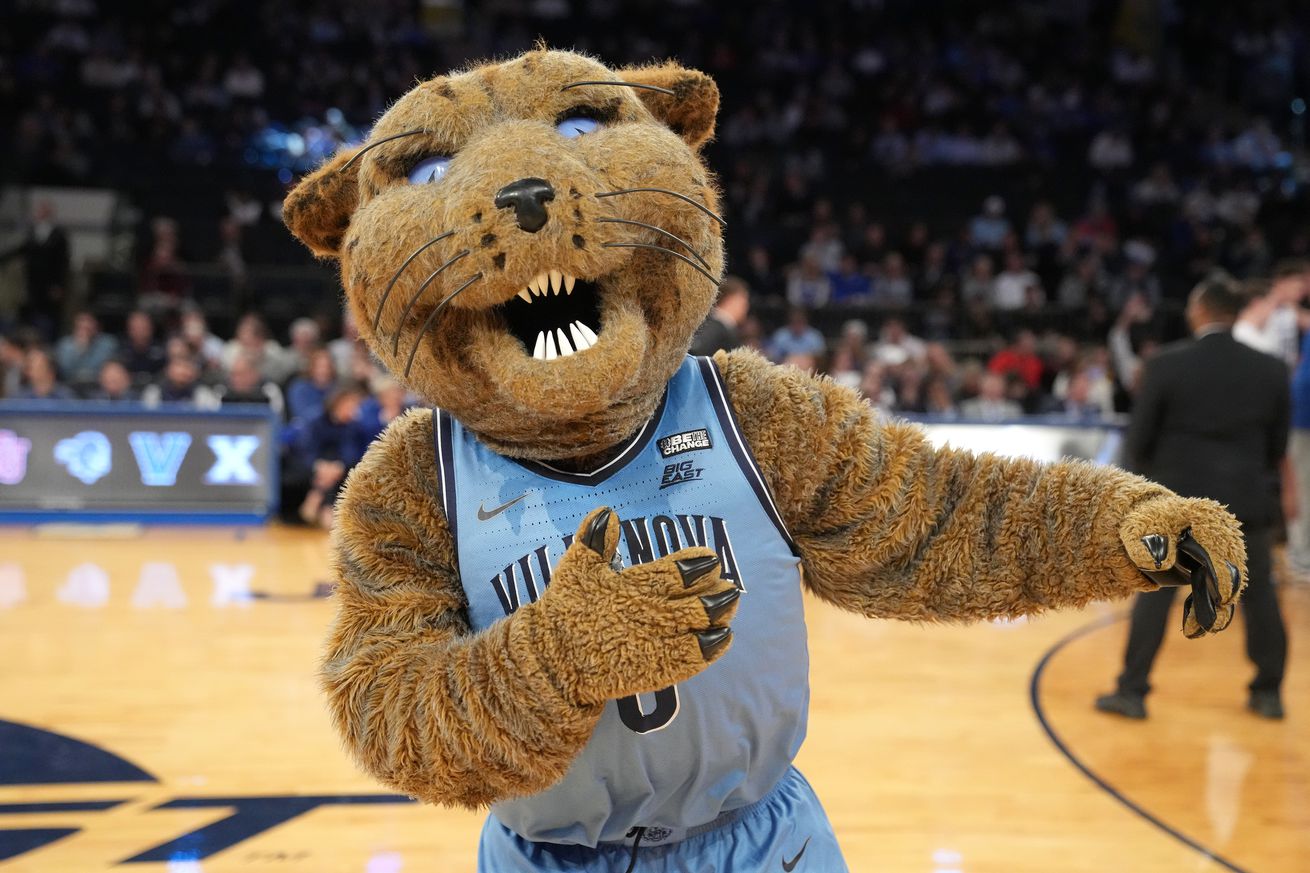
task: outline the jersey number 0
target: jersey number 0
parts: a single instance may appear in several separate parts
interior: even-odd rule
[[[620,718],[624,725],[634,732],[641,734],[649,733],[662,729],[672,722],[678,713],[680,704],[676,684],[654,692],[654,706],[650,712],[643,711],[641,700],[637,694],[621,698],[616,701]]]

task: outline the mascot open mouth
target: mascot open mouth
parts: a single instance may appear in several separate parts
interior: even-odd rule
[[[599,286],[594,282],[576,278],[557,269],[539,273],[517,296],[503,305],[508,330],[523,346],[526,352],[537,360],[550,361],[588,350],[597,343],[601,327]]]

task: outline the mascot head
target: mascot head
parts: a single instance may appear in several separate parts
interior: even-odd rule
[[[602,452],[630,435],[652,413],[712,302],[723,262],[717,191],[697,151],[712,135],[719,97],[716,85],[705,74],[670,64],[614,71],[578,53],[537,50],[505,63],[489,64],[424,82],[398,100],[376,123],[367,142],[340,153],[298,184],[284,202],[284,220],[294,234],[319,256],[338,259],[346,297],[364,338],[382,363],[428,400],[444,408],[500,453],[531,458],[583,458]]]

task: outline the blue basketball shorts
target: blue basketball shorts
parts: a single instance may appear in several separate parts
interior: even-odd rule
[[[793,767],[766,796],[752,804],[726,814],[703,827],[689,829],[681,840],[659,833],[647,834],[637,847],[634,873],[761,873],[781,870],[787,873],[847,873],[833,830],[811,786]],[[627,870],[633,855],[632,839],[622,843],[604,843],[597,847],[531,842],[517,835],[491,816],[484,826],[480,839],[478,873],[536,873],[540,871],[568,871],[572,873],[620,873]]]

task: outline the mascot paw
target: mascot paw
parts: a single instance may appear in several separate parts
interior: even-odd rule
[[[1184,606],[1184,633],[1189,639],[1221,631],[1231,622],[1235,606],[1246,581],[1246,558],[1243,540],[1237,520],[1213,500],[1166,496],[1149,500],[1130,511],[1120,526],[1120,537],[1131,561],[1148,577],[1161,586],[1186,585],[1192,588]]]
[[[708,548],[686,548],[652,562],[625,569],[615,560],[621,524],[611,509],[601,507],[587,516],[552,576],[551,583],[537,605],[546,619],[566,678],[578,703],[588,704],[656,690],[694,676],[728,650],[732,634],[728,626],[736,611],[741,590],[720,578],[719,558]]]

